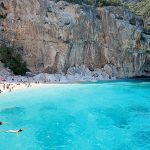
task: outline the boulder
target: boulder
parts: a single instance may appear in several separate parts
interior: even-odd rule
[[[112,67],[110,65],[106,64],[103,69],[104,69],[105,72],[110,76],[112,76],[113,72]]]

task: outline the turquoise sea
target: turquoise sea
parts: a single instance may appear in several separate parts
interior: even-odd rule
[[[142,80],[134,81],[136,80],[128,80],[130,81],[107,82],[76,84],[62,84],[50,85],[46,87],[34,88],[30,88],[22,90],[17,90],[13,92],[0,94],[0,121],[5,121],[10,123],[8,124],[0,126],[0,130],[18,129],[23,128],[24,130],[18,137],[14,134],[10,133],[0,133],[0,150],[150,150],[150,82]]]

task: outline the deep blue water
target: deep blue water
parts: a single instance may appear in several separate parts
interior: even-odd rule
[[[11,93],[0,94],[0,121],[5,121],[10,123],[6,125],[0,126],[0,130],[16,129],[23,128],[25,129],[18,137],[14,134],[8,133],[0,133],[0,150],[150,150],[150,82],[146,81],[140,81],[138,82],[130,80],[131,81],[109,82],[104,82],[89,84],[68,84],[50,85],[46,87],[35,89],[31,88],[23,90],[19,90]]]

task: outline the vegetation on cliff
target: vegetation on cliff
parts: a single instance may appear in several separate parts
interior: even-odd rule
[[[23,60],[20,54],[18,54],[14,48],[7,47],[6,45],[1,45],[0,48],[0,60],[3,64],[4,62],[5,67],[7,67],[12,70],[15,75],[25,75],[28,70],[26,64]]]
[[[150,34],[150,26],[146,20],[148,20],[148,19],[150,16],[150,0],[144,0],[140,1],[136,3],[125,3],[125,7],[126,5],[128,9],[129,9],[137,15],[139,16],[143,16],[144,22],[145,22],[144,24],[144,28],[143,32],[146,34]]]
[[[146,17],[150,16],[150,0],[144,0],[134,3],[136,2],[127,2],[119,0],[63,0],[69,2],[69,3],[78,4],[82,4],[82,3],[90,5],[94,5],[99,7],[100,6],[116,6],[121,5],[127,7],[136,14],[142,16]],[[57,0],[57,2],[59,1],[61,0]]]
[[[83,3],[89,5],[101,6],[105,6],[116,5],[114,6],[122,4],[120,2],[120,1],[121,0],[63,0],[69,2],[69,3],[78,4],[82,4]],[[59,0],[58,0],[56,1],[61,1]]]
[[[150,16],[150,0],[142,0],[141,2],[135,3],[126,3],[126,6],[129,6],[127,7],[138,15],[146,17]]]
[[[143,32],[148,35],[150,35],[150,26],[145,26]]]
[[[137,0],[136,1],[132,0],[134,1],[122,0],[124,1],[120,0],[63,0],[69,2],[69,3],[78,4],[83,4],[92,5],[97,7],[110,6],[121,6],[130,10],[135,14],[139,16],[142,16],[144,20],[143,21],[147,20],[147,19],[150,15],[150,0],[144,0],[140,1],[142,0],[137,1]],[[136,18],[132,17],[129,21],[130,24],[135,25],[136,25]],[[144,29],[146,32],[147,30],[149,34],[150,31],[150,28],[145,22]],[[56,1],[61,1],[59,0],[58,0]]]

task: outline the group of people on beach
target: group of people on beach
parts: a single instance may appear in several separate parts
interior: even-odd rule
[[[4,92],[2,91],[7,91],[11,92],[15,87],[20,85],[23,84],[27,87],[31,87],[31,83],[30,82],[26,83],[28,82],[23,82],[14,84],[13,83],[11,84],[7,84],[3,83],[1,87],[0,85],[0,93]]]
[[[4,90],[0,89],[0,93],[1,93],[6,90],[8,90],[10,93],[14,88],[15,86],[12,84],[3,84],[3,89]]]
[[[18,129],[20,130],[8,130],[0,131],[1,132],[10,133],[14,133],[18,136],[21,131],[22,133],[23,129]],[[8,124],[6,123],[8,122],[4,122],[0,121],[0,125]]]

